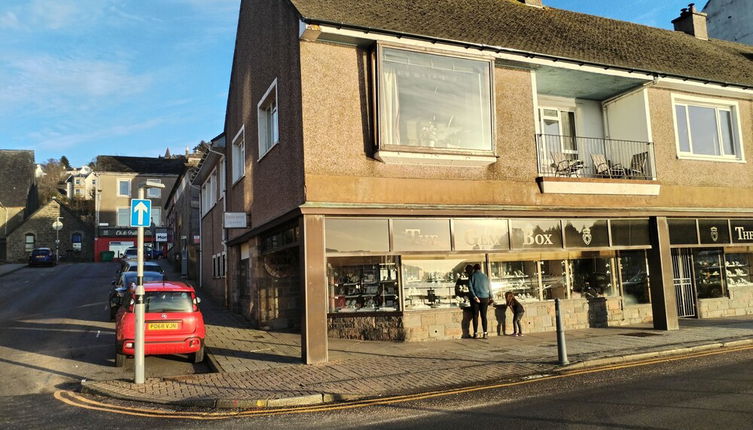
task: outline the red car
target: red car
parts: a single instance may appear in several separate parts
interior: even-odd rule
[[[205,327],[203,317],[198,307],[200,301],[192,287],[182,282],[167,281],[144,284],[145,292],[145,355],[189,354],[189,358],[196,364],[204,360]],[[116,351],[115,364],[118,368],[124,365],[126,356],[133,356],[135,352],[135,314],[134,310],[135,296],[134,290],[129,290],[130,299],[125,299],[116,316]]]

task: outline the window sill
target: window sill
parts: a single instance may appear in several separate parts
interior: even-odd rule
[[[728,158],[708,156],[697,155],[687,154],[678,154],[677,158],[680,160],[699,161],[721,162],[724,163],[737,163],[744,164],[746,163],[745,159]]]
[[[468,155],[450,154],[428,153],[409,152],[397,151],[388,151],[382,150],[375,153],[376,159],[387,164],[394,164],[413,165],[418,164],[442,166],[465,167],[481,167],[491,165],[497,161],[497,157],[493,155]]]
[[[601,195],[628,195],[657,196],[660,192],[660,185],[657,181],[624,179],[614,179],[606,180],[602,179],[584,178],[540,177],[537,180],[542,194],[578,194]]]

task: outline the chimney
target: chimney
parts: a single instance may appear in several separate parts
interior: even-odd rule
[[[708,40],[707,21],[707,14],[696,10],[694,3],[690,3],[688,8],[683,8],[679,17],[671,21],[673,22],[675,31],[681,31],[702,40]]]
[[[542,0],[517,0],[520,2],[526,5],[542,8],[543,8],[543,4]]]

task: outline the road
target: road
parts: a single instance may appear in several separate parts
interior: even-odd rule
[[[0,279],[0,429],[77,428],[85,429],[151,427],[185,429],[206,427],[284,429],[308,428],[441,429],[476,428],[565,428],[700,429],[710,428],[745,429],[753,427],[753,348],[734,350],[637,366],[616,368],[521,381],[473,390],[370,404],[339,404],[282,411],[240,411],[239,416],[205,415],[207,411],[185,410],[154,410],[144,405],[81,397],[74,393],[62,392],[73,406],[54,398],[53,392],[74,388],[75,382],[84,378],[131,378],[131,371],[112,367],[112,328],[104,309],[107,290],[115,266],[103,264],[81,264],[45,269],[25,269]],[[149,357],[147,361],[148,376],[167,376],[202,371],[181,359]],[[111,403],[99,405],[95,401]]]

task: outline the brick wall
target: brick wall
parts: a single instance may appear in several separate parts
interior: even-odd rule
[[[715,318],[739,316],[753,314],[753,287],[729,287],[730,297],[726,297],[710,299],[700,299],[698,302],[698,308],[699,318]]]

